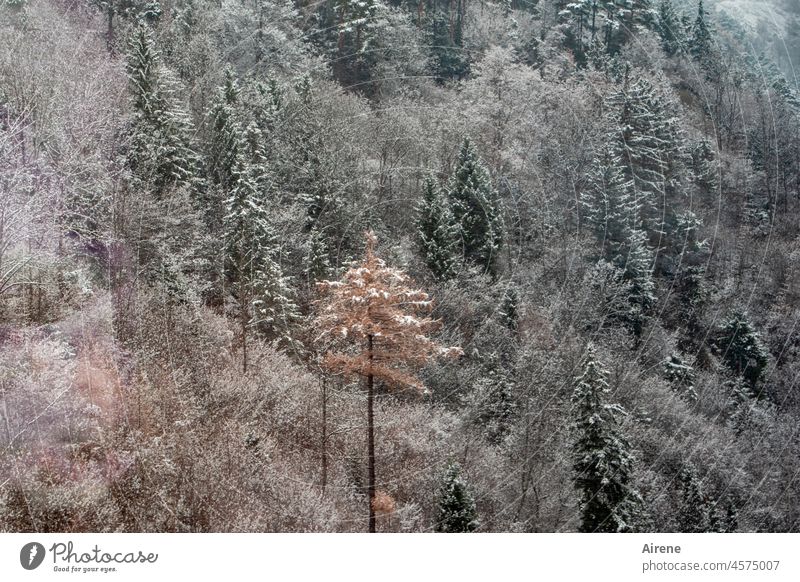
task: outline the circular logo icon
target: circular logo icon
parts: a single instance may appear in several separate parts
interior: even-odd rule
[[[44,559],[45,555],[45,549],[43,545],[37,542],[30,542],[23,546],[20,553],[20,562],[23,568],[27,570],[33,570],[40,566]]]

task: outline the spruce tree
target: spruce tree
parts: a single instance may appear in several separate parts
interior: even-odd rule
[[[632,193],[640,207],[642,222],[652,240],[657,240],[669,235],[668,231],[674,218],[671,214],[675,198],[679,188],[680,169],[684,155],[682,149],[682,137],[671,108],[650,82],[643,78],[631,81],[630,72],[626,72],[622,87],[608,98],[610,116],[608,120],[610,129],[609,140],[617,150],[627,180],[632,181]]]
[[[609,390],[606,371],[596,357],[594,349],[590,346],[582,365],[583,373],[576,380],[572,401],[573,405],[575,440],[572,447],[575,484],[580,493],[581,532],[628,532],[635,531],[642,504],[641,497],[632,484],[633,458],[628,443],[617,424],[617,416],[627,414],[620,405],[604,402]]]
[[[486,272],[495,273],[498,257],[503,241],[503,231],[499,199],[491,181],[490,175],[469,138],[465,138],[460,149],[456,167],[448,185],[448,193],[455,222],[457,226],[464,257],[480,266]]]
[[[438,507],[435,526],[435,531],[441,533],[462,533],[473,532],[478,528],[479,524],[474,500],[461,476],[460,466],[456,462],[451,462],[448,467],[439,491]]]
[[[693,368],[682,360],[677,354],[672,354],[664,361],[663,368],[664,378],[667,380],[678,395],[689,403],[693,403],[697,401],[697,394],[694,387],[695,376]]]
[[[696,18],[692,26],[689,46],[690,54],[699,62],[705,66],[711,58],[713,53],[713,37],[709,22],[709,16],[704,7],[703,0],[698,0],[698,9]]]
[[[703,493],[702,486],[695,469],[692,465],[687,465],[682,471],[680,476],[682,491],[682,501],[677,517],[679,531],[683,533],[701,533],[715,531],[712,525],[713,514],[715,509],[711,505]]]
[[[135,187],[153,192],[157,196],[163,196],[172,187],[196,183],[198,166],[197,156],[190,146],[191,125],[187,114],[178,104],[173,83],[160,62],[160,57],[148,26],[142,23],[132,32],[128,47],[127,71],[133,110],[130,131],[130,143],[127,158],[128,166],[133,174]]]
[[[238,154],[232,172],[232,187],[230,195],[226,202],[226,212],[223,223],[225,247],[225,273],[237,302],[242,348],[242,368],[246,373],[248,364],[248,336],[252,327],[261,327],[285,342],[293,343],[288,330],[299,317],[287,280],[283,275],[276,256],[276,240],[272,230],[265,202],[263,187],[265,170],[263,158],[259,151],[260,133],[255,124],[249,124],[236,149]]]
[[[715,150],[712,145],[711,141],[707,139],[703,139],[696,144],[691,150],[692,178],[695,184],[700,188],[701,194],[708,196],[715,194],[718,188],[718,175],[719,173]]]
[[[758,332],[754,329],[747,316],[743,311],[735,310],[722,326],[717,341],[717,346],[725,363],[733,373],[745,379],[753,391],[757,393],[756,387],[768,363],[769,353]]]
[[[664,52],[671,57],[676,55],[686,50],[688,41],[682,21],[673,4],[672,0],[661,0],[658,6],[657,23],[657,30],[659,34]]]
[[[210,182],[218,187],[222,192],[227,193],[231,190],[234,182],[234,166],[237,159],[242,129],[237,110],[237,106],[239,99],[240,89],[232,71],[228,69],[225,73],[223,84],[217,89],[217,94],[211,108],[211,115],[212,127],[207,166]]]
[[[640,226],[641,203],[633,194],[633,180],[625,176],[622,160],[612,146],[606,148],[594,161],[588,180],[587,188],[580,197],[586,222],[601,245],[603,257],[617,268],[623,275],[624,280],[630,284],[628,298],[630,307],[624,321],[637,335],[641,333],[646,315],[655,303],[655,284],[652,277],[653,263],[653,251],[648,247],[647,236]]]
[[[455,225],[448,199],[443,195],[433,176],[428,175],[424,181],[422,197],[416,209],[417,217],[417,228],[420,250],[426,264],[436,279],[442,282],[451,278],[456,274],[457,261],[458,230]]]
[[[519,319],[519,295],[517,289],[513,284],[509,284],[504,291],[500,306],[500,321],[506,328],[513,332],[518,331]]]

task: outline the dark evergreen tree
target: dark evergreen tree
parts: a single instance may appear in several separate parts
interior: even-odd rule
[[[500,320],[502,324],[512,332],[517,332],[519,323],[519,295],[517,289],[513,284],[509,284],[504,291],[500,306]]]
[[[331,269],[328,241],[323,232],[313,228],[309,235],[304,263],[305,267],[305,271],[308,281],[309,289],[313,288],[314,284],[318,281],[324,280],[330,275]]]
[[[626,177],[621,158],[612,148],[605,148],[601,156],[596,157],[589,175],[588,186],[581,199],[587,224],[591,227],[603,250],[603,257],[620,270],[626,282],[630,282],[628,299],[630,307],[624,321],[637,335],[641,333],[646,315],[655,302],[655,286],[652,275],[654,258],[647,242],[647,236],[640,227],[641,204],[633,194],[633,181]]]
[[[723,324],[717,339],[717,346],[725,363],[734,374],[745,379],[753,391],[757,393],[756,387],[769,361],[769,353],[762,341],[760,335],[754,328],[744,312],[736,310]]]
[[[146,24],[140,24],[133,32],[129,44],[127,67],[133,112],[130,130],[130,143],[127,155],[127,163],[133,175],[135,186],[150,191],[158,197],[162,195],[170,188],[196,182],[199,164],[195,153],[190,146],[191,126],[187,114],[178,104],[174,94],[174,86],[160,63],[160,58],[150,31]]]
[[[572,399],[576,438],[572,447],[575,484],[581,495],[580,506],[581,523],[579,528],[581,532],[635,532],[643,501],[632,483],[633,459],[630,448],[617,423],[617,416],[627,414],[619,404],[606,404],[605,399],[609,391],[606,371],[596,357],[594,349],[590,346],[582,364],[583,374],[577,378]]]
[[[432,55],[434,77],[441,83],[451,80],[458,80],[463,78],[468,74],[470,61],[468,54],[465,50],[463,34],[464,4],[465,0],[455,0],[455,2],[445,2],[433,0],[430,18],[429,36]]]
[[[228,193],[234,184],[234,167],[239,154],[238,150],[242,130],[237,109],[240,89],[232,71],[229,69],[225,72],[223,84],[218,88],[216,97],[212,105],[211,112],[212,132],[207,165],[207,169],[211,184],[218,186],[223,193]]]
[[[699,533],[716,531],[711,522],[714,509],[702,491],[702,486],[695,469],[692,465],[687,465],[682,471],[680,476],[682,491],[682,500],[677,518],[679,531],[683,533]]]
[[[697,395],[694,385],[695,376],[693,368],[682,360],[677,354],[671,354],[664,362],[664,377],[681,397],[689,403],[693,403],[697,401]]]
[[[479,524],[474,500],[466,484],[461,476],[460,466],[454,462],[450,462],[439,490],[438,501],[438,507],[434,531],[442,533],[460,533],[473,532],[478,528]]]
[[[667,238],[674,233],[674,202],[680,189],[680,171],[684,156],[682,149],[682,137],[670,106],[650,82],[641,77],[633,81],[627,71],[621,88],[609,97],[609,141],[616,148],[626,177],[632,184],[632,193],[640,209],[642,223],[657,250],[667,245]]]
[[[489,364],[488,368],[478,381],[473,391],[475,399],[472,405],[475,410],[475,421],[484,433],[488,441],[494,445],[501,445],[511,430],[511,424],[517,408],[513,392],[514,384],[501,367],[498,361],[494,360]]]
[[[251,328],[262,329],[287,343],[294,345],[289,329],[299,317],[287,279],[283,275],[277,256],[277,242],[271,227],[263,189],[266,171],[263,153],[258,150],[261,138],[258,128],[252,122],[245,131],[237,148],[238,155],[233,168],[231,193],[226,202],[226,214],[223,221],[225,250],[225,272],[237,304],[237,317],[240,323],[243,371],[247,372],[248,360],[248,338]]]
[[[705,67],[713,56],[713,36],[709,21],[709,16],[704,7],[703,0],[699,0],[697,16],[692,26],[689,46],[690,54]]]
[[[459,231],[455,224],[448,199],[442,192],[434,177],[429,174],[424,181],[422,197],[416,209],[417,217],[417,228],[420,250],[426,264],[436,279],[442,282],[451,278],[455,275],[458,261],[457,253],[459,238]]]
[[[495,273],[500,250],[503,242],[503,230],[499,198],[492,184],[490,175],[469,138],[465,138],[460,150],[456,167],[448,185],[448,193],[455,222],[457,226],[464,258],[477,264],[486,272]]]
[[[657,30],[659,34],[663,48],[666,54],[671,57],[681,53],[687,49],[688,45],[688,40],[685,33],[685,28],[680,16],[674,6],[672,0],[661,0],[658,5],[657,24]]]
[[[719,173],[715,150],[711,141],[707,139],[703,139],[694,146],[691,151],[692,177],[695,184],[700,188],[701,194],[708,196],[714,195],[718,188],[718,175]]]

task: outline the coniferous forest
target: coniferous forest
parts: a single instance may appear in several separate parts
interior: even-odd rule
[[[0,531],[13,532],[753,532],[800,532],[800,95],[791,62],[800,57],[800,1],[689,0],[0,0]]]

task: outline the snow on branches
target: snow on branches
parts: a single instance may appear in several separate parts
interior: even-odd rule
[[[340,281],[321,281],[316,284],[325,295],[318,303],[318,313],[315,323],[319,331],[318,342],[330,343],[331,348],[323,356],[323,366],[330,371],[346,375],[373,376],[394,387],[412,387],[424,392],[424,387],[411,370],[437,357],[450,357],[463,354],[459,347],[443,347],[427,336],[439,327],[439,321],[423,315],[431,310],[433,303],[429,295],[421,290],[412,288],[413,282],[402,270],[389,267],[375,255],[376,236],[369,231],[366,236],[366,255],[362,263],[349,269]]]

